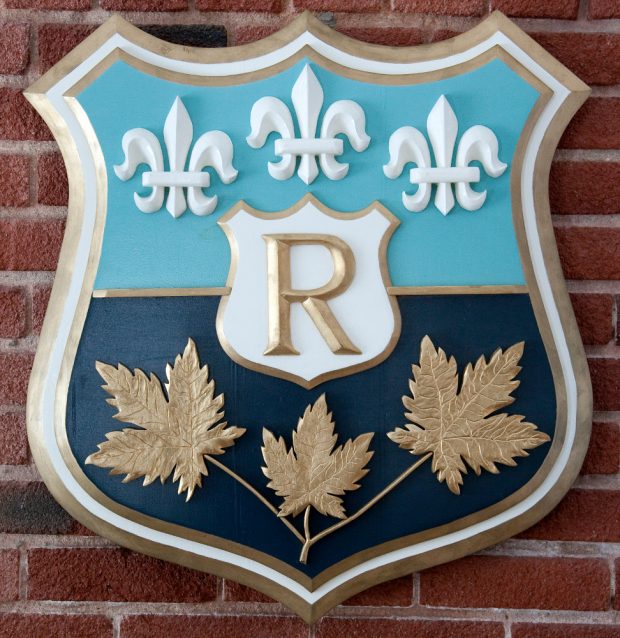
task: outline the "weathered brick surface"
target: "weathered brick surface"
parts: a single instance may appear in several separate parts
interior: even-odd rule
[[[41,118],[27,101],[20,90],[7,87],[0,87],[0,139],[7,140],[50,140],[52,136],[49,130]]]
[[[23,207],[28,205],[30,197],[30,158],[26,155],[0,155],[0,206],[5,207]]]
[[[63,23],[59,24],[45,24],[39,27],[38,35],[39,49],[39,70],[41,74],[49,69],[73,49],[91,33],[95,27],[94,25],[83,24],[75,25]]]
[[[552,213],[581,214],[611,214],[620,212],[620,163],[610,162],[596,162],[565,161],[554,163],[551,168],[549,189]]]
[[[502,11],[505,14],[512,17],[545,18],[575,19],[577,17],[579,5],[579,0],[549,0],[545,2],[541,2],[537,0],[492,0],[491,4],[491,8]]]
[[[483,0],[393,0],[393,6],[395,11],[412,13],[425,13],[440,14],[462,16],[477,16],[482,14],[485,8],[485,4]]]
[[[83,615],[48,615],[33,613],[1,613],[0,618],[0,638],[15,638],[19,637],[38,638],[113,638],[113,624],[111,619],[106,617],[87,614]]]
[[[546,49],[588,84],[597,85],[612,85],[620,82],[620,34],[596,33],[573,33],[567,32],[545,33],[535,32],[530,34]]]
[[[600,227],[575,226],[571,227],[557,227],[555,231],[558,249],[566,279],[594,280],[601,279],[615,280],[620,279],[620,227]]]
[[[353,4],[348,0],[294,0],[294,7],[301,9],[306,9],[314,11],[328,11],[351,12],[360,13],[380,11],[383,5],[382,0],[358,0]]]
[[[406,607],[412,605],[413,587],[413,583],[411,575],[385,582],[363,591],[343,602],[344,605],[355,606],[355,605],[366,606],[370,605],[375,606],[395,606]]]
[[[213,576],[190,570],[126,550],[116,549],[34,549],[28,552],[28,562],[31,573],[29,579],[28,598],[43,600],[77,600],[197,602],[202,602],[214,599],[216,594],[216,580]]]
[[[45,154],[39,157],[37,169],[38,173],[38,190],[37,199],[39,203],[49,205],[62,206],[66,206],[68,202],[68,188],[67,173],[64,162],[60,153]]]
[[[590,345],[604,345],[613,340],[613,322],[614,300],[613,295],[603,294],[572,293],[570,297],[583,343]]]
[[[512,638],[617,638],[620,627],[616,624],[607,626],[599,625],[571,624],[564,623],[548,624],[519,623],[512,625]]]
[[[589,0],[588,5],[588,17],[595,19],[603,19],[620,18],[620,6],[616,0]]]
[[[350,37],[373,44],[380,44],[392,46],[410,46],[420,44],[424,41],[424,32],[418,29],[396,28],[374,28],[346,27],[338,30],[342,33]]]
[[[146,12],[171,11],[181,11],[188,8],[188,0],[101,0],[100,4],[102,8],[112,11],[142,11]]]
[[[21,23],[4,23],[0,25],[0,73],[5,74],[20,74],[26,69],[29,59],[29,52],[30,30],[29,24]]]
[[[26,432],[25,414],[16,412],[7,412],[0,415],[0,465],[22,465],[28,463],[28,446]]]
[[[582,106],[568,126],[560,142],[560,147],[579,149],[615,149],[620,148],[620,127],[614,125],[620,117],[620,98],[615,97],[605,98],[590,97]]]
[[[64,220],[57,219],[24,220],[16,219],[0,219],[0,235],[4,240],[0,245],[0,270],[55,270],[64,232]]]
[[[0,313],[0,338],[16,339],[25,335],[26,331],[27,312],[26,305],[26,294],[23,288],[0,286],[0,307],[2,310]]]
[[[483,556],[472,556],[424,571],[420,576],[420,602],[424,605],[444,607],[486,607],[581,610],[604,610],[609,607],[610,599],[609,569],[606,561],[601,559],[549,558]]]
[[[308,634],[307,626],[299,619],[289,617],[213,616],[144,616],[127,616],[121,622],[121,638],[206,638],[237,638],[241,637],[262,638],[273,638],[277,636],[289,638],[307,638]]]
[[[494,622],[475,622],[401,619],[395,620],[379,619],[367,620],[326,618],[319,623],[316,634],[317,638],[366,638],[383,636],[393,638],[456,638],[503,638],[504,632],[501,624]]]
[[[25,405],[28,380],[33,359],[33,355],[26,353],[0,353],[0,369],[5,370],[4,374],[0,375],[0,405]]]
[[[279,12],[282,8],[282,0],[232,0],[223,4],[220,0],[196,0],[196,8],[205,11],[221,11],[223,10],[237,12]]]
[[[620,424],[614,423],[594,423],[593,425],[589,448],[581,471],[582,474],[617,474],[620,470]]]
[[[13,601],[18,599],[19,595],[19,552],[16,550],[0,550],[0,601]]]
[[[61,10],[82,11],[90,9],[92,5],[92,0],[5,0],[5,6],[9,8],[20,9],[56,10]]]
[[[76,523],[60,506],[54,499],[43,483],[37,482],[28,483],[13,481],[5,481],[0,483],[0,533],[11,534],[70,534],[76,530]]]
[[[620,519],[620,492],[609,490],[590,490],[574,489],[569,492],[552,512],[533,527],[522,533],[520,537],[533,539],[579,541],[620,542],[620,527],[617,523]]]
[[[605,357],[589,359],[589,365],[593,388],[594,410],[608,410],[615,411],[620,410],[620,359]]]

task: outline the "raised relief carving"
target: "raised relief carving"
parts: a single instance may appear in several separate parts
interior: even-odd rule
[[[202,171],[206,167],[212,167],[224,184],[229,184],[236,179],[238,172],[233,166],[233,145],[227,133],[216,130],[205,133],[196,140],[190,156],[189,152],[193,137],[193,127],[191,119],[181,99],[177,96],[165,121],[163,131],[169,166],[167,171],[164,167],[164,158],[161,144],[155,134],[143,128],[134,128],[125,133],[122,140],[122,146],[125,156],[123,164],[114,166],[115,173],[124,182],[132,177],[140,164],[147,164],[151,170],[142,173],[142,185],[152,189],[150,194],[145,196],[134,193],[134,200],[139,210],[145,213],[157,212],[164,203],[165,189],[169,188],[165,207],[174,218],[178,218],[188,209],[196,215],[203,216],[213,212],[217,204],[217,196],[206,196],[202,190],[210,186],[210,173]],[[188,171],[184,170],[189,156]]]
[[[327,301],[343,293],[351,284],[355,271],[355,260],[351,247],[335,235],[290,233],[282,234],[262,235],[267,246],[268,282],[269,343],[265,354],[280,355],[284,354],[299,355],[292,342],[291,331],[291,304],[296,302],[301,303],[334,354],[361,354],[360,350],[353,344],[329,307]],[[303,245],[321,245],[330,252],[334,267],[331,280],[319,288],[299,290],[292,286],[291,257],[291,248]]]
[[[115,418],[136,427],[110,432],[86,462],[110,470],[113,475],[125,474],[124,483],[144,476],[144,487],[159,479],[163,484],[172,473],[172,481],[179,481],[178,494],[187,491],[187,502],[208,474],[206,462],[216,467],[249,491],[282,522],[301,544],[299,561],[306,564],[311,546],[361,517],[430,459],[436,478],[458,496],[468,464],[478,476],[484,469],[496,475],[501,470],[496,465],[516,466],[516,460],[551,439],[520,414],[495,413],[513,402],[524,342],[494,352],[488,362],[484,356],[465,367],[460,385],[456,360],[435,346],[427,334],[421,342],[419,363],[413,366],[409,385],[411,396],[402,396],[407,424],[386,434],[392,441],[418,458],[356,511],[348,513],[342,496],[359,488],[374,454],[369,448],[375,432],[366,432],[337,446],[338,434],[324,393],[312,405],[308,404],[292,433],[290,448],[284,438],[263,427],[263,472],[269,481],[266,486],[283,499],[277,506],[257,488],[230,467],[217,459],[246,432],[245,428],[228,425],[224,420],[224,395],[215,395],[215,383],[206,366],[201,366],[195,344],[190,338],[182,355],[177,355],[173,366],[167,365],[167,398],[156,375],[98,362],[96,367],[105,382],[104,389],[112,396],[106,401],[118,410]],[[310,525],[311,509],[324,516],[339,519],[313,534]],[[303,534],[293,521],[303,511]]]
[[[268,162],[268,172],[276,180],[286,180],[294,175],[297,163],[297,157],[301,157],[297,173],[300,179],[309,186],[318,176],[317,156],[322,171],[331,180],[341,180],[348,174],[349,164],[338,162],[334,157],[343,154],[344,142],[336,135],[345,134],[353,148],[358,152],[364,151],[370,143],[370,138],[365,131],[365,113],[359,104],[350,100],[339,100],[330,105],[323,118],[320,133],[317,138],[318,119],[325,98],[321,85],[309,65],[306,65],[292,88],[291,97],[297,119],[300,137],[296,137],[292,114],[288,106],[280,99],[269,96],[256,100],[251,112],[251,133],[246,139],[251,148],[262,148],[271,132],[277,132],[281,138],[275,142],[275,154],[283,158],[278,162]]]
[[[441,95],[427,117],[427,130],[435,160],[433,168],[429,147],[425,137],[417,128],[406,126],[399,128],[390,136],[389,145],[390,162],[384,166],[384,174],[389,178],[394,179],[401,175],[405,165],[410,162],[415,163],[417,167],[410,170],[410,183],[419,185],[417,190],[412,196],[403,191],[402,200],[406,209],[415,212],[423,211],[429,204],[433,184],[436,184],[435,206],[445,216],[454,208],[455,201],[452,187],[454,183],[458,203],[463,208],[470,211],[479,210],[486,200],[487,192],[474,191],[469,184],[480,182],[480,168],[468,164],[479,160],[488,175],[495,178],[503,174],[508,165],[498,160],[498,139],[490,128],[480,125],[472,126],[464,132],[456,149],[456,159],[452,164],[458,130],[457,118],[446,97]]]

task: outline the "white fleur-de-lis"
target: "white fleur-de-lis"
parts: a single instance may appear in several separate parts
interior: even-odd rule
[[[297,157],[301,157],[297,174],[304,183],[311,184],[318,175],[317,156],[324,174],[331,180],[340,180],[348,174],[349,164],[337,162],[335,156],[342,154],[344,149],[343,140],[335,136],[342,134],[346,135],[353,149],[359,152],[364,151],[370,143],[370,138],[365,131],[365,113],[359,104],[350,100],[339,100],[330,105],[323,118],[320,133],[317,138],[318,119],[324,100],[324,94],[321,86],[310,66],[306,65],[292,88],[291,97],[297,119],[300,137],[296,137],[291,111],[280,99],[269,96],[261,98],[254,103],[250,116],[251,132],[246,141],[253,148],[259,148],[264,145],[270,133],[277,132],[282,138],[275,141],[275,154],[283,158],[278,162],[268,162],[268,170],[271,176],[279,181],[289,179],[295,172]]]
[[[151,170],[142,173],[142,186],[152,187],[151,193],[145,196],[134,193],[134,201],[139,210],[145,213],[157,212],[163,205],[166,187],[169,189],[165,208],[175,218],[180,216],[189,208],[195,215],[204,216],[213,212],[217,204],[217,196],[206,196],[202,190],[210,185],[210,174],[202,169],[206,167],[213,168],[224,184],[228,184],[235,180],[238,173],[232,165],[233,146],[228,134],[216,130],[205,133],[196,140],[189,159],[188,170],[185,169],[193,137],[193,127],[191,119],[181,99],[177,96],[166,118],[163,131],[169,166],[168,170],[164,170],[164,159],[161,145],[155,134],[143,128],[135,128],[126,132],[121,140],[125,158],[123,164],[114,166],[115,173],[123,181],[130,179],[134,174],[139,164],[147,164]],[[187,188],[187,200],[185,194]]]
[[[452,184],[455,184],[456,198],[461,207],[470,211],[478,210],[486,201],[487,191],[474,191],[469,184],[480,182],[480,168],[469,166],[472,161],[479,161],[488,175],[495,178],[501,175],[508,166],[498,158],[498,140],[493,131],[482,125],[472,126],[463,133],[457,148],[454,167],[452,163],[458,129],[457,118],[447,99],[442,94],[427,117],[427,130],[435,158],[435,166],[433,168],[428,144],[423,134],[416,128],[409,126],[401,127],[392,134],[389,141],[390,162],[384,166],[384,173],[388,178],[395,179],[401,174],[406,163],[413,162],[417,167],[410,170],[410,183],[420,185],[413,196],[403,192],[402,196],[403,204],[408,210],[416,212],[424,210],[430,201],[432,185],[436,183],[435,205],[443,215],[447,215],[455,204]]]

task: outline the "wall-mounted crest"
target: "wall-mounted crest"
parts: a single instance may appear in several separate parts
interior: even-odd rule
[[[349,596],[374,583],[461,556],[520,532],[553,509],[577,474],[590,436],[591,394],[587,366],[559,266],[546,193],[549,165],[559,135],[587,94],[587,87],[498,12],[451,42],[420,48],[375,48],[338,35],[306,13],[278,34],[255,44],[223,50],[189,49],[159,42],[115,16],[26,91],[60,143],[72,183],[66,237],[29,389],[28,422],[33,455],[53,495],[83,524],[124,546],[248,584],[287,604],[310,623]]]

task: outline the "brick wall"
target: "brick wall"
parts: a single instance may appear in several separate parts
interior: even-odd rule
[[[561,638],[611,638],[620,632],[620,551],[620,348],[617,313],[620,290],[620,3],[616,0],[294,0],[292,0],[0,0],[0,637],[89,638],[287,636],[330,638],[365,636]],[[82,528],[57,505],[42,484],[28,452],[24,417],[27,381],[55,269],[66,213],[67,190],[64,166],[48,130],[20,93],[115,10],[159,37],[188,44],[218,46],[248,42],[280,28],[304,7],[319,12],[324,21],[345,33],[377,44],[406,45],[432,42],[469,29],[493,8],[501,9],[590,85],[594,91],[563,137],[553,165],[550,192],[559,249],[591,367],[596,402],[592,444],[581,476],[559,507],[541,523],[512,540],[471,557],[382,585],[354,597],[310,630],[279,605],[247,588],[122,550]]]

